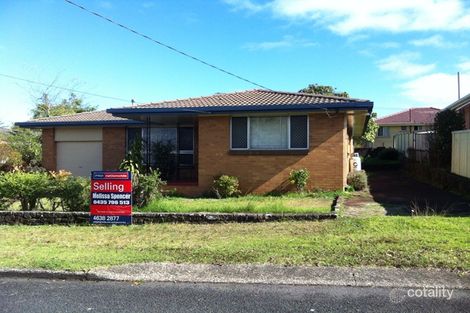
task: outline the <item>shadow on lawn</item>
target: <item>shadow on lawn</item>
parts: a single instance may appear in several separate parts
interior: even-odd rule
[[[470,202],[462,197],[446,191],[437,188],[431,185],[417,181],[408,175],[404,171],[396,170],[382,170],[368,173],[370,194],[371,198],[384,209],[387,215],[412,215],[412,213],[421,213],[418,215],[427,215],[438,214],[448,216],[470,216]]]

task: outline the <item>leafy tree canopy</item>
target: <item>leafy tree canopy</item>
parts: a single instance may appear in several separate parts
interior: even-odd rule
[[[17,127],[13,127],[10,133],[6,135],[5,139],[9,146],[21,155],[21,162],[23,166],[30,167],[40,166],[41,164],[42,153],[41,140],[41,132],[35,129],[28,129]],[[68,97],[57,102],[54,99],[58,98],[58,95],[52,96],[50,92],[47,90],[42,92],[32,111],[32,118],[39,118],[71,114],[91,111],[95,110],[95,107],[84,104],[82,99],[71,93]]]
[[[314,84],[307,85],[309,86],[298,91],[304,93],[332,96],[344,97],[348,98],[349,96],[350,95],[346,92],[338,92],[335,87],[330,86],[315,84]]]
[[[346,92],[338,92],[335,87],[331,86],[322,85],[316,84],[311,84],[304,88],[298,91],[304,93],[332,96],[344,97],[349,98],[349,94]],[[376,121],[377,113],[372,113],[371,117],[368,122],[364,133],[360,140],[363,143],[374,143],[379,127]]]
[[[54,116],[67,115],[78,113],[87,112],[96,110],[96,107],[84,104],[83,99],[79,98],[73,93],[70,94],[69,97],[57,103],[53,101],[48,93],[43,92],[41,96],[32,111],[33,118],[38,118]]]
[[[452,132],[464,129],[465,122],[463,114],[452,110],[444,110],[436,114],[434,125],[434,130],[435,132],[430,141],[430,161],[437,166],[444,168],[450,168],[452,156]]]
[[[28,166],[39,166],[41,161],[41,156],[42,152],[41,145],[41,134],[38,130],[24,129],[26,128],[13,127],[11,133],[7,137],[7,141],[10,147],[12,148],[20,154],[23,165]]]
[[[374,111],[371,115],[366,126],[366,128],[363,135],[362,135],[360,139],[362,143],[372,143],[374,142],[378,132],[379,126],[376,122],[377,115]]]

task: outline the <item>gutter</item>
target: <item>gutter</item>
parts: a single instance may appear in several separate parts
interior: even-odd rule
[[[54,127],[77,126],[112,126],[117,125],[121,126],[132,125],[142,125],[145,123],[140,121],[134,120],[123,121],[77,121],[63,122],[65,121],[57,122],[50,121],[46,122],[37,121],[21,122],[17,122],[13,125],[20,127],[27,128],[35,128]]]
[[[448,106],[443,109],[443,110],[447,110],[447,109],[456,111],[459,110],[467,105],[469,105],[470,103],[470,93],[462,98],[454,102]]]
[[[196,114],[233,113],[240,113],[257,111],[262,112],[291,111],[314,111],[337,110],[367,109],[370,114],[373,107],[373,102],[366,101],[364,102],[347,102],[339,104],[322,104],[318,105],[310,104],[305,104],[301,105],[295,104],[269,105],[254,105],[232,106],[218,106],[194,108],[115,108],[107,109],[106,112],[115,115],[113,116],[144,114]]]

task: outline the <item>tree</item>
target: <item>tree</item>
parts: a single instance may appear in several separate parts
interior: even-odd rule
[[[346,97],[347,99],[350,95],[346,92],[337,92],[335,87],[323,85],[315,84],[310,84],[309,86],[298,91],[301,93],[306,93],[322,95],[331,96]]]
[[[434,134],[430,140],[430,148],[429,150],[430,160],[435,166],[446,168],[450,168],[452,156],[452,132],[464,129],[465,122],[463,114],[452,110],[445,110],[436,114],[434,125]]]
[[[44,91],[32,111],[33,118],[39,118],[72,114],[92,111],[96,110],[96,107],[84,104],[82,98],[77,97],[74,93],[70,93],[69,97],[67,99],[63,99],[58,103],[54,103],[49,94]]]
[[[365,144],[368,143],[372,143],[374,142],[378,132],[379,126],[376,122],[377,114],[377,113],[373,112],[375,113],[371,113],[371,115],[366,126],[366,128],[363,135],[362,135],[360,139],[361,143]]]
[[[26,128],[13,127],[11,133],[7,137],[7,141],[10,147],[12,148],[20,154],[23,165],[28,166],[39,166],[41,163],[41,156],[42,152],[41,147],[41,134],[38,130],[24,129]]]
[[[349,94],[346,92],[337,92],[335,87],[323,85],[315,84],[307,85],[309,86],[298,91],[303,93],[318,94],[318,95],[335,96],[349,98]],[[362,144],[373,143],[375,140],[379,127],[376,121],[377,113],[372,113],[369,119],[365,130],[363,135],[359,139]]]
[[[40,118],[86,112],[95,110],[95,107],[84,104],[82,98],[78,97],[73,93],[58,102],[54,101],[59,97],[59,93],[52,97],[50,90],[42,91],[38,101],[32,111],[33,118]],[[12,148],[20,154],[23,166],[30,167],[40,166],[42,157],[41,132],[37,130],[13,127],[11,133],[7,135],[6,140],[11,148]]]

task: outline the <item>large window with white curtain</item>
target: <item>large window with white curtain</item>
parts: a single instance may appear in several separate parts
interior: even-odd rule
[[[302,149],[308,149],[308,117],[305,115],[293,115],[291,116],[252,116],[232,117],[231,122],[231,150],[279,150]]]

